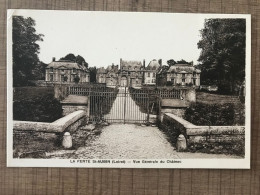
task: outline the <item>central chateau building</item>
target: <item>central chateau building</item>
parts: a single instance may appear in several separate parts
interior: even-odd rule
[[[97,83],[102,83],[109,87],[121,86],[122,87],[140,87],[145,85],[148,86],[154,86],[177,85],[186,86],[186,85],[199,87],[200,83],[200,71],[193,66],[188,64],[176,64],[172,66],[165,71],[162,66],[162,60],[151,60],[146,67],[145,60],[141,61],[128,61],[120,59],[120,65],[109,65],[106,69],[103,67],[97,69],[96,79]]]

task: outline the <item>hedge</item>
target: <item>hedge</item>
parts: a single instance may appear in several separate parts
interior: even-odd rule
[[[235,114],[234,105],[230,103],[224,104],[212,104],[194,103],[189,106],[186,110],[184,115],[184,119],[196,125],[207,126],[228,126],[235,125]]]
[[[49,94],[45,95],[36,97],[29,97],[26,99],[17,100],[13,102],[13,119],[16,120],[26,121],[47,122],[52,122],[62,117],[62,107],[59,101],[52,96],[54,95]]]

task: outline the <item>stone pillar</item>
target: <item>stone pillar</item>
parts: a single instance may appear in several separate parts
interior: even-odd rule
[[[196,92],[194,88],[189,88],[191,89],[187,89],[186,92],[185,100],[188,102],[196,102]]]
[[[178,152],[185,151],[187,148],[186,137],[185,139],[184,135],[180,134],[178,138],[177,139],[176,148]]]
[[[65,132],[64,136],[63,137],[62,146],[67,149],[71,148],[72,146],[72,138],[69,132]]]

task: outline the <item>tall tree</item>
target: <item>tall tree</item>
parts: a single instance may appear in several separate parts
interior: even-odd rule
[[[204,27],[201,31],[201,39],[198,43],[198,47],[201,51],[200,56],[198,60],[201,62],[201,66],[202,74],[201,73],[202,80],[211,80],[211,82],[216,84],[220,87],[225,88],[226,92],[231,94],[235,93],[236,89],[240,86],[245,78],[245,36],[246,26],[245,19],[207,19],[205,22]]]
[[[38,62],[32,70],[32,79],[35,80],[45,80],[45,68],[49,65],[42,62]]]
[[[12,33],[13,43],[13,85],[18,86],[26,85],[29,80],[33,78],[32,71],[39,62],[38,56],[40,48],[36,41],[43,41],[43,34],[37,34],[35,28],[36,23],[31,17],[25,18],[22,16],[13,16],[13,29]]]

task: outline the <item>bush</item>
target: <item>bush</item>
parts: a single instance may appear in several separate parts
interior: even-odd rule
[[[196,125],[200,125],[204,126],[206,125],[211,126],[209,125],[222,126],[229,126],[234,125],[235,116],[234,105],[229,103],[221,105],[219,104],[212,104],[212,105],[200,103],[195,103],[197,104],[191,104],[191,106],[186,109],[184,116],[185,119],[190,122]]]
[[[172,86],[173,84],[173,82],[171,81],[167,81],[166,84],[166,86]]]
[[[52,122],[62,117],[62,107],[59,101],[53,97],[53,95],[48,94],[41,96],[35,97],[14,101],[13,106],[13,119],[16,120],[27,121],[48,122]]]

